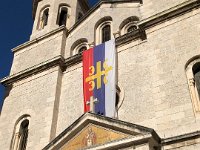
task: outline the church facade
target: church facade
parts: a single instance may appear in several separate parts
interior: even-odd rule
[[[13,49],[14,58],[10,74],[0,81],[6,88],[4,102],[0,118],[0,150],[78,150],[83,149],[94,150],[200,150],[200,22],[200,0],[101,0],[91,8],[86,0],[33,0],[33,13],[34,23],[32,33],[29,41]],[[117,58],[116,109],[117,113],[114,119],[92,113],[84,113],[83,96],[82,55],[83,51],[105,42],[115,38]]]

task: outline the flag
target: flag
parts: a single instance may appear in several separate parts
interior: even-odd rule
[[[116,93],[116,66],[115,57],[116,59],[115,52],[116,54],[115,47],[115,40],[110,40],[110,41],[94,47],[83,52],[83,82],[84,104],[84,112],[88,112],[91,111],[91,106],[95,107],[93,109],[94,113],[107,116],[110,117],[114,117],[115,113]]]

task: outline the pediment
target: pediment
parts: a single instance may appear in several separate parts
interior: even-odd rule
[[[74,138],[69,141],[59,149],[64,150],[72,150],[84,148],[92,146],[99,145],[107,143],[118,140],[130,137],[132,135],[125,134],[121,132],[116,131],[111,129],[109,129],[96,125],[92,124],[88,124],[84,129],[77,134]]]
[[[92,148],[96,149],[100,149],[102,148],[96,148],[101,146],[105,147],[101,149],[106,149],[106,147],[111,148],[119,147],[123,147],[123,145],[128,145],[136,143],[141,143],[141,141],[148,141],[152,140],[155,141],[159,141],[160,139],[153,129],[148,128],[141,126],[125,122],[115,119],[105,117],[90,113],[87,113],[82,116],[69,127],[65,130],[42,150],[73,150],[92,149]]]

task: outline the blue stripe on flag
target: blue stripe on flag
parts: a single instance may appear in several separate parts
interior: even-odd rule
[[[97,98],[98,101],[95,105],[95,113],[102,115],[105,115],[105,85],[103,81],[103,77],[105,76],[101,76],[101,88],[99,89],[97,89],[97,78],[95,81],[96,84],[93,93],[94,91],[94,98]],[[94,60],[93,59],[94,63],[93,62],[95,69],[95,75],[97,72],[97,65],[96,65],[100,60],[101,64],[101,72],[103,69],[103,64],[105,60],[105,44],[100,44],[102,45],[99,45],[95,47],[94,48],[94,54],[93,52]]]

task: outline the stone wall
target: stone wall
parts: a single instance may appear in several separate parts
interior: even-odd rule
[[[199,54],[199,48],[198,50],[199,40],[198,36],[199,32],[200,22],[198,21],[200,17],[198,9],[191,12],[153,27],[147,30],[147,40],[143,41],[138,40],[125,45],[120,46],[117,48],[118,54],[118,66],[119,82],[125,93],[124,101],[122,102],[122,106],[119,110],[119,119],[149,127],[155,129],[162,138],[174,136],[196,130],[197,126],[199,126],[199,120],[194,115],[185,72],[185,65],[188,60],[194,56]],[[59,117],[57,135],[79,117],[83,113],[82,82],[82,73],[81,64],[69,68],[64,74],[63,81]]]
[[[140,9],[142,17],[142,19],[144,19],[152,16],[163,11],[171,8],[181,4],[181,3],[189,1],[187,0],[161,0],[157,1],[159,0],[142,0],[143,2],[142,6],[140,8],[142,9]]]
[[[13,62],[14,62],[11,69],[11,74],[15,74],[34,66],[54,58],[57,56],[63,55],[63,51],[65,48],[65,40],[63,40],[66,36],[64,32],[63,31],[59,31],[59,32],[54,34],[53,32],[49,38],[48,36],[42,39],[38,40],[36,40],[31,43],[28,42],[22,45],[21,44],[22,48],[17,48],[17,50],[14,54],[14,58]]]
[[[143,41],[136,41],[118,48],[118,52],[119,78],[119,82],[125,90],[125,99],[119,111],[119,119],[138,124],[154,128],[162,138],[169,137],[197,130],[197,126],[199,126],[199,120],[194,116],[185,70],[185,65],[188,60],[194,56],[199,54],[199,50],[200,18],[200,10],[195,10],[191,12],[153,27],[147,30],[147,40]]]
[[[11,88],[12,89],[7,89],[7,95],[4,102],[0,119],[0,146],[2,150],[8,150],[11,144],[11,140],[14,132],[14,128],[17,121],[21,116],[26,114],[30,115],[30,119],[28,141],[27,150],[41,149],[48,144],[50,140],[53,116],[54,107],[54,103],[56,99],[55,93],[57,84],[58,73],[59,67],[53,68],[20,81],[15,83]]]

